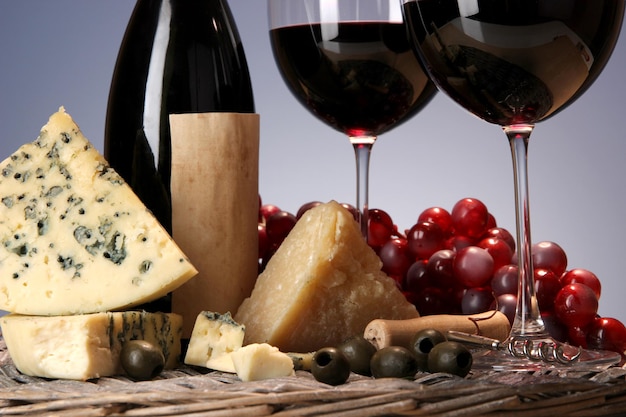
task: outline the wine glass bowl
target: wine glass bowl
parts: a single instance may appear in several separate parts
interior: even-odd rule
[[[516,312],[509,338],[501,344],[510,349],[496,349],[478,357],[475,365],[494,369],[535,369],[539,367],[575,366],[579,368],[592,368],[618,362],[621,355],[610,352],[577,350],[565,354],[570,360],[544,361],[545,352],[555,347],[570,352],[570,347],[561,345],[548,334],[540,313],[534,286],[531,250],[530,217],[527,166],[528,142],[536,124],[554,116],[571,104],[591,86],[607,63],[617,41],[624,13],[624,0],[539,0],[532,2],[505,0],[402,0],[404,15],[416,54],[420,57],[429,75],[439,89],[468,111],[485,121],[501,127],[509,142],[513,163],[515,190],[519,283]]]
[[[357,163],[357,209],[360,214],[362,234],[367,235],[368,185],[369,157],[373,145],[379,135],[397,126],[418,112],[435,93],[436,89],[423,70],[410,45],[399,2],[378,0],[268,0],[268,8],[271,44],[276,63],[281,75],[292,94],[307,110],[324,123],[347,136],[354,147]]]

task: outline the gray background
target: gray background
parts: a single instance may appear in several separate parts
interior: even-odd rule
[[[599,313],[626,321],[624,267],[626,231],[625,213],[626,143],[622,129],[626,116],[624,101],[626,94],[626,40],[623,34],[606,70],[587,94],[555,118],[538,125],[531,141],[529,160],[533,241],[552,240],[563,246],[569,257],[569,266],[590,269],[599,276],[604,288]],[[132,0],[0,0],[0,159],[4,159],[20,145],[35,138],[48,117],[62,104],[98,148],[102,150],[105,113],[110,80],[120,42],[134,4]],[[381,137],[374,147],[371,164],[370,206],[387,210],[401,229],[412,227],[422,209],[436,205],[449,209],[462,197],[476,197],[485,203],[501,225],[514,232],[514,202],[511,161],[508,145],[500,129],[476,119],[440,94],[418,116]],[[268,40],[265,2],[261,0],[230,0],[231,5],[249,62],[257,109],[261,116],[260,191],[264,201],[295,213],[300,205],[311,200],[355,202],[355,169],[353,151],[346,138],[310,116],[290,95],[275,68]]]

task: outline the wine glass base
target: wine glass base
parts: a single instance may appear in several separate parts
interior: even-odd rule
[[[515,356],[511,354],[506,350],[478,350],[473,353],[473,360],[472,369],[479,370],[508,371],[543,371],[550,370],[599,372],[619,363],[621,359],[621,355],[615,352],[607,351],[582,349],[578,358],[570,362],[564,363],[559,361],[553,360],[548,361],[540,359],[532,359],[525,356]]]

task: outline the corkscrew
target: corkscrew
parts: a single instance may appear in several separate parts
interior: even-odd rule
[[[456,341],[468,345],[472,347],[485,348],[496,351],[505,351],[514,357],[547,362],[557,362],[563,364],[569,364],[578,360],[582,353],[582,348],[564,344],[550,339],[545,341],[541,341],[537,342],[520,336],[511,336],[504,342],[491,338],[479,335],[449,330],[445,333],[448,340]],[[566,349],[573,352],[569,354]]]

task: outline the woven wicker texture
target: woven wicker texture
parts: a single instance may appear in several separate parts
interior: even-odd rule
[[[551,416],[626,416],[626,370],[616,367],[597,373],[553,373],[474,372],[464,379],[444,374],[417,374],[414,380],[390,379],[375,379],[354,375],[343,386],[333,387],[315,381],[309,373],[299,371],[295,377],[243,383],[231,374],[212,372],[204,373],[200,370],[186,367],[163,373],[156,381],[136,382],[124,377],[103,378],[85,382],[41,379],[23,375],[16,370],[0,340],[0,415],[41,416],[230,416],[353,416],[357,417],[380,416]]]

